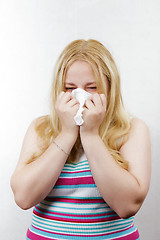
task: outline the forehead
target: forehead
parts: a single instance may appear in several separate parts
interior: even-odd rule
[[[71,81],[73,80],[74,82],[77,78],[78,81],[79,79],[94,80],[95,82],[95,77],[94,73],[90,64],[84,61],[80,61],[78,60],[74,62],[73,62],[69,68],[68,68],[66,76],[66,80],[65,81],[66,83]]]

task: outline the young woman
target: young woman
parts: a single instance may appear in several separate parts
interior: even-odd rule
[[[148,128],[142,120],[130,116],[124,109],[120,88],[120,77],[114,61],[110,53],[99,41],[91,40],[77,40],[70,43],[61,54],[56,65],[52,88],[52,102],[50,115],[40,117],[32,121],[25,135],[18,163],[11,179],[11,185],[16,202],[21,209],[28,209],[34,206],[32,223],[27,232],[26,239],[35,240],[64,239],[107,239],[136,240],[140,239],[138,231],[133,222],[134,216],[139,210],[147,194],[150,182],[151,148]],[[72,91],[78,87],[92,94],[84,103],[83,119],[84,123],[80,126],[76,125],[74,118],[79,108],[79,101],[73,96]]]

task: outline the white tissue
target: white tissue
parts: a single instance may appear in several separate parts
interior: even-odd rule
[[[82,113],[84,109],[83,107],[86,99],[88,99],[91,95],[91,94],[80,88],[78,88],[74,90],[73,89],[72,93],[75,98],[79,101],[80,105],[79,110],[78,110],[76,115],[75,115],[74,119],[76,123],[76,125],[80,125],[79,126],[83,124],[84,122],[84,120],[82,118]]]

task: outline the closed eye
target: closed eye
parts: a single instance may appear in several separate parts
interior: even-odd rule
[[[77,88],[75,87],[65,87],[65,90],[68,91],[72,91]],[[86,87],[86,91],[87,89],[90,90],[96,90],[98,88],[96,87],[88,87],[90,86]]]
[[[73,87],[65,87],[66,90],[72,90],[76,88]]]

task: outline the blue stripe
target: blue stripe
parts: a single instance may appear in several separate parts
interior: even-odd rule
[[[91,172],[84,172],[74,173],[74,172],[69,174],[67,173],[62,173],[60,174],[60,178],[67,177],[68,178],[72,177],[70,178],[74,177],[78,177],[81,176],[79,177],[84,176],[92,176]]]
[[[41,214],[54,217],[59,217],[59,218],[63,217],[61,218],[76,219],[83,219],[81,220],[86,219],[85,214],[81,217],[77,217],[79,218],[72,216],[66,216],[55,214],[45,213],[40,211],[40,210],[37,209],[35,210]],[[102,216],[94,217],[96,216],[92,217],[87,217],[87,219],[92,219],[90,220],[95,219],[107,218],[116,216],[116,214],[111,214],[113,215],[106,216]]]
[[[94,184],[78,184],[76,185],[56,185],[55,184],[54,189],[69,188],[74,188],[72,189],[79,188],[96,188],[96,185]]]
[[[66,168],[76,168],[77,169],[81,167],[82,166],[87,166],[89,169],[89,165],[88,161],[83,161],[85,162],[81,162],[77,164],[65,164],[63,170]]]
[[[66,172],[64,173],[68,172],[67,173],[78,171],[86,171],[90,170],[89,167],[83,167],[79,168],[81,167],[77,168],[76,167],[76,171],[74,167],[73,166],[73,170],[71,167],[71,169],[69,168],[65,169],[65,167],[62,171],[62,173]]]
[[[59,200],[59,198],[64,199],[64,198],[73,199],[73,197],[76,201],[76,199],[79,200],[85,200],[83,201],[91,199],[92,200],[102,200],[102,197],[89,197],[91,198],[87,197],[89,198],[79,197],[75,196],[77,197],[69,196],[59,196],[61,197],[57,196],[58,197],[54,196],[47,196],[47,198],[56,198],[54,199],[58,198]],[[43,199],[46,201],[50,201],[48,199],[46,200],[47,199]],[[83,204],[83,202],[79,203],[77,204]],[[106,204],[105,201],[104,203]],[[66,201],[65,203],[67,203]],[[90,202],[89,204],[91,204]]]

